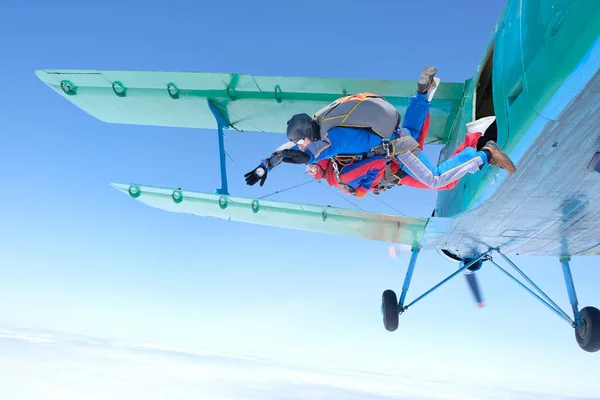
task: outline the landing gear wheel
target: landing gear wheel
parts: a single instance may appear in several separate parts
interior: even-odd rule
[[[577,342],[582,349],[588,352],[595,352],[600,350],[600,310],[593,307],[585,307],[580,312],[580,316],[582,324],[582,328],[575,328],[575,334]]]
[[[382,297],[382,305],[383,321],[385,329],[391,332],[395,331],[398,328],[399,322],[398,303],[396,293],[393,291],[388,289],[383,292]]]

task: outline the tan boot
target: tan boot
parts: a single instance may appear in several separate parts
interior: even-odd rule
[[[506,155],[494,141],[490,140],[480,149],[483,151],[487,151],[490,156],[488,162],[488,163],[492,165],[496,166],[509,172],[509,174],[513,174],[516,172],[516,168],[514,164],[510,158]]]
[[[434,83],[434,77],[438,70],[435,66],[430,66],[424,68],[420,77],[418,81],[418,92],[422,94],[427,93]]]

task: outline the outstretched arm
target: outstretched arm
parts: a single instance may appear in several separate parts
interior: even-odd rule
[[[309,155],[306,153],[300,150],[298,146],[291,142],[286,142],[267,158],[263,159],[259,165],[253,170],[244,175],[247,184],[251,186],[260,181],[260,186],[263,186],[269,171],[282,162],[297,164],[304,164],[309,162]]]
[[[305,146],[301,151],[298,146],[290,142],[280,146],[280,150],[275,152],[268,158],[262,160],[260,165],[252,171],[245,175],[247,185],[253,185],[261,180],[261,187],[266,179],[267,172],[282,162],[288,163],[299,164],[315,163],[324,159],[330,158],[346,152],[348,147],[346,137],[342,134],[336,135],[335,140],[331,140],[326,133],[321,140],[314,141]],[[336,134],[333,129],[330,133]]]
[[[263,159],[257,167],[244,175],[246,183],[251,186],[259,182],[262,188],[267,177],[268,172],[277,165],[283,161],[283,151],[290,150],[294,150],[299,151],[298,146],[289,141],[280,146],[267,158]]]
[[[283,151],[288,150],[293,150],[300,151],[298,146],[292,142],[288,141],[283,144],[276,149],[268,158],[261,160],[261,165],[266,168],[267,171],[269,171],[281,162],[283,157]]]

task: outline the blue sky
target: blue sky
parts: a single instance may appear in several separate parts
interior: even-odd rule
[[[271,75],[416,79],[424,65],[437,65],[442,81],[462,81],[472,76],[505,1],[488,1],[430,1],[430,11],[419,2],[369,2],[353,8],[346,2],[279,3],[274,1],[240,2],[167,2],[151,7],[147,2],[110,0],[91,4],[74,1],[0,4],[3,59],[0,66],[5,85],[0,101],[0,170],[4,172],[0,200],[0,326],[55,330],[117,340],[204,349],[265,357],[282,362],[338,367],[500,388],[600,397],[600,386],[597,382],[598,354],[588,354],[578,348],[571,328],[491,266],[479,272],[487,307],[477,310],[461,276],[401,316],[401,327],[394,334],[384,331],[379,310],[381,292],[388,287],[400,291],[409,257],[390,258],[384,243],[204,219],[162,212],[133,201],[111,187],[110,182],[131,182],[212,192],[219,184],[216,134],[208,131],[104,124],[75,108],[39,81],[33,71],[45,68],[230,72]],[[228,164],[230,193],[254,198],[310,180],[299,168],[289,167],[270,175],[265,187],[246,187],[242,176],[283,141],[282,135],[227,134],[227,149],[236,164]],[[514,257],[516,262],[566,310],[569,306],[559,262],[553,258]],[[408,299],[445,277],[455,266],[433,252],[422,252]],[[575,258],[571,264],[581,305],[600,305],[597,283],[600,277],[595,259]],[[429,216],[434,206],[435,193],[403,187],[383,199],[406,215]],[[325,187],[315,182],[270,198],[354,207]],[[349,62],[326,53],[342,28],[363,26],[336,45],[336,54],[355,55],[362,60]],[[371,198],[353,202],[368,210],[391,212],[389,208]],[[427,150],[435,161],[437,148]],[[21,362],[36,362],[24,354]]]

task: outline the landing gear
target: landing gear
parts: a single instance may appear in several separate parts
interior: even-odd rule
[[[580,311],[581,327],[575,327],[575,334],[577,342],[582,349],[588,352],[595,352],[600,350],[600,310],[593,307],[585,307]]]
[[[492,248],[476,257],[470,257],[462,259],[460,266],[456,271],[429,290],[405,306],[404,302],[411,282],[419,249],[414,247],[402,289],[400,300],[396,305],[396,294],[391,290],[386,290],[382,296],[382,310],[384,326],[389,331],[395,331],[399,324],[399,315],[420,300],[463,271],[467,276],[469,283],[479,305],[483,304],[473,276],[481,267],[484,261],[489,261],[509,277],[548,307],[552,311],[567,322],[574,328],[577,343],[584,350],[588,352],[596,352],[600,350],[600,310],[593,307],[586,307],[580,310],[569,265],[570,257],[566,256],[560,257],[569,299],[573,312],[573,320],[553,301],[524,273],[497,248]],[[522,276],[539,294],[539,295],[495,262],[492,257],[492,252],[496,252]]]
[[[385,329],[391,332],[395,331],[398,327],[399,323],[399,318],[397,297],[395,292],[391,290],[385,290],[382,295],[382,307],[383,321]]]

